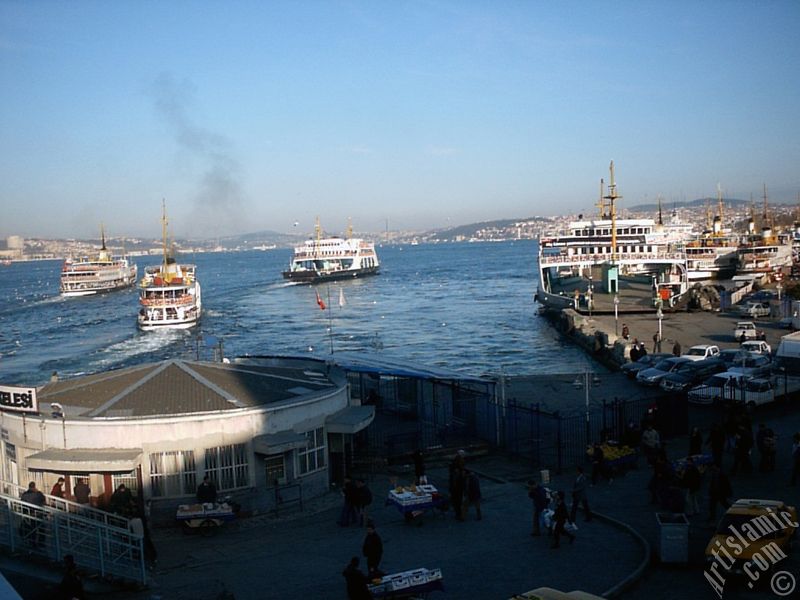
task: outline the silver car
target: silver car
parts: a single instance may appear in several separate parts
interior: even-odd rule
[[[644,385],[653,386],[659,385],[660,381],[666,374],[671,372],[680,364],[691,361],[690,359],[682,356],[667,358],[659,362],[653,367],[640,371],[636,377],[636,381]]]

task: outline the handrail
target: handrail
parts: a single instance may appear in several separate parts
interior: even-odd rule
[[[106,525],[110,527],[122,530],[129,531],[130,526],[130,522],[127,518],[86,505],[81,504],[67,499],[55,496],[42,492],[45,498],[46,505],[52,508],[87,518],[96,521],[101,521]],[[0,479],[0,489],[3,495],[14,496],[7,491],[16,488],[18,498],[27,488],[15,483]]]

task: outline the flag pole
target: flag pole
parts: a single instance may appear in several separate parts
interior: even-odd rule
[[[330,291],[330,285],[328,282],[327,286],[328,306],[329,333],[330,347],[331,356],[334,354],[333,336],[332,329],[332,319],[330,307],[331,306]]]

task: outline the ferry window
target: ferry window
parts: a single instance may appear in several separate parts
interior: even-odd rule
[[[274,456],[269,456],[265,458],[266,477],[267,487],[273,487],[285,483],[286,478],[284,454]]]
[[[575,233],[576,236],[581,236],[582,234],[583,233],[579,230],[576,230]]]
[[[298,464],[298,474],[303,475],[308,474],[325,468],[326,464],[326,449],[323,428],[320,427],[312,431],[307,432],[308,444],[308,448],[298,450],[297,454]]]
[[[194,454],[192,450],[157,453],[149,454],[150,465],[151,492],[154,497],[177,496],[196,493],[196,475]]]
[[[249,468],[246,444],[230,445],[206,449],[205,454],[205,473],[216,483],[218,490],[226,490],[249,486]]]

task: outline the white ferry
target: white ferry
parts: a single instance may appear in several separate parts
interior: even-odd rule
[[[739,245],[739,236],[724,228],[724,215],[721,189],[718,185],[718,214],[711,218],[710,210],[707,209],[707,225],[705,231],[686,243],[685,250],[687,257],[688,277],[690,281],[717,279],[729,279],[735,274],[738,264],[737,250]]]
[[[196,275],[196,266],[192,264],[180,264],[167,252],[167,222],[165,208],[163,208],[162,223],[164,243],[162,264],[146,267],[145,272],[140,284],[140,307],[138,315],[138,326],[145,331],[160,329],[184,329],[192,327],[198,322],[201,315],[201,287]]]
[[[755,227],[755,218],[752,210],[747,226],[748,230],[737,249],[738,265],[737,273],[741,275],[764,275],[778,272],[792,264],[792,243],[791,236],[782,234],[775,234],[770,223],[766,191],[766,186],[764,186],[764,209],[761,232],[756,234]]]
[[[608,196],[603,194],[601,180],[600,217],[570,222],[568,232],[539,238],[539,284],[536,298],[540,304],[552,308],[587,308],[591,311],[595,303],[604,297],[603,303],[615,307],[608,298],[616,298],[618,304],[634,303],[641,309],[653,308],[658,302],[673,301],[687,291],[686,255],[682,248],[667,243],[659,225],[652,219],[616,219],[615,202],[621,197],[617,195],[612,161]]]
[[[315,227],[317,238],[305,241],[303,245],[296,247],[288,269],[282,273],[284,278],[291,281],[310,283],[339,279],[352,278],[378,274],[380,265],[373,243],[352,236],[352,228],[348,227],[347,238],[334,237],[322,238],[320,225],[318,220]]]
[[[77,259],[67,259],[63,264],[60,277],[60,293],[64,296],[82,296],[108,292],[132,286],[137,282],[138,267],[125,256],[112,256],[106,247],[104,232],[101,227],[101,236],[102,242],[100,251],[96,256]]]

